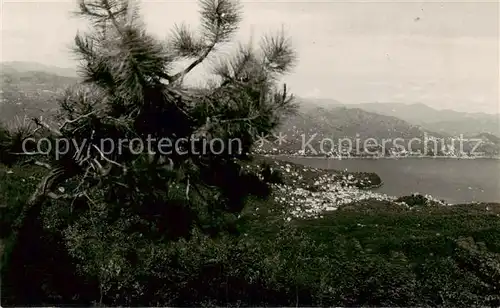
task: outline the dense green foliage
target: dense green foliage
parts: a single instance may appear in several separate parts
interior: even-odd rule
[[[6,127],[0,123],[0,161],[3,162],[7,162],[8,158],[9,147],[10,139],[10,133]]]
[[[37,238],[30,232],[29,251],[19,247],[6,247],[7,251],[14,248],[13,261],[4,254],[3,265],[9,262],[28,267],[7,276],[9,267],[3,266],[3,306],[22,301],[5,295],[20,294],[34,296],[24,298],[24,305],[45,303],[60,304],[77,303],[84,305],[100,301],[99,284],[73,265],[92,267],[101,257],[110,261],[105,291],[109,295],[102,300],[106,305],[253,305],[309,306],[316,305],[355,306],[493,306],[499,306],[500,242],[500,205],[488,205],[440,207],[418,205],[410,208],[373,201],[345,206],[321,219],[285,222],[277,209],[278,205],[269,201],[249,200],[237,226],[240,235],[220,235],[214,239],[194,230],[191,238],[174,242],[154,242],[138,235],[125,235],[121,230],[132,221],[121,220],[95,228],[85,219],[66,233],[73,249],[83,252],[74,259],[68,256],[63,244],[57,236],[65,212],[44,206],[43,215],[44,227],[39,226]],[[0,188],[3,193],[0,202],[9,202],[9,208],[2,208],[3,222],[16,218],[39,177],[43,175],[43,169],[22,167],[13,169],[14,174],[7,174],[4,167],[0,173]],[[108,246],[88,243],[95,233],[105,240]],[[1,229],[3,238],[9,234],[10,227]]]

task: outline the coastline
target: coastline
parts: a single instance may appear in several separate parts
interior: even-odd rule
[[[338,173],[347,175],[351,174],[356,177],[362,177],[369,176],[369,174],[373,174],[374,179],[378,179],[369,184],[366,182],[362,185],[357,186],[358,189],[364,191],[370,191],[377,192],[378,189],[388,185],[386,181],[383,181],[379,174],[375,172],[346,171],[340,170],[343,168],[331,169],[325,169],[322,167],[315,167],[315,169],[320,169],[322,173],[325,170],[330,170],[333,174]],[[260,155],[271,160],[276,160],[289,163],[303,165],[301,164],[309,165],[306,160],[301,161],[298,159],[308,159],[320,161],[337,161],[338,159],[334,157],[300,156],[282,154],[274,155]],[[456,200],[452,201],[442,196],[438,198],[439,194],[435,192],[430,194],[431,197],[442,201],[448,205],[467,204],[472,205],[486,203],[500,203],[496,198],[489,198],[486,200],[476,201]],[[396,198],[403,197],[412,194],[410,193],[406,193],[402,195],[394,194],[388,194]],[[377,160],[373,158],[361,158],[351,157],[351,159],[362,160]],[[415,189],[413,193],[419,194],[420,189]],[[434,157],[413,157],[416,158],[423,158],[428,159]],[[489,160],[489,158],[483,158],[483,160]],[[447,157],[439,157],[443,159]],[[419,160],[414,160],[412,161],[416,162]]]
[[[258,154],[266,157],[277,158],[282,157],[295,158],[318,159],[342,160],[355,159],[373,160],[384,159],[402,160],[403,159],[444,159],[467,160],[485,159],[490,160],[500,160],[500,156],[484,157],[462,157],[440,156],[417,156],[389,157],[385,156],[377,157],[354,157],[356,156],[338,158],[334,156],[330,157],[324,156],[292,155],[294,154]]]

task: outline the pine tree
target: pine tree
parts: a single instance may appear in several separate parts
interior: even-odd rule
[[[56,197],[52,190],[56,184],[68,179],[74,180],[83,174],[87,174],[77,194],[81,195],[92,189],[94,181],[101,183],[112,175],[119,178],[136,171],[140,161],[148,166],[148,175],[156,174],[150,170],[165,167],[161,162],[168,161],[170,166],[194,192],[199,184],[233,190],[235,182],[224,183],[232,176],[239,177],[230,167],[236,161],[246,159],[257,136],[269,134],[294,107],[285,85],[281,91],[276,85],[278,78],[292,68],[296,58],[289,40],[283,32],[263,38],[260,50],[255,50],[252,45],[242,45],[230,59],[221,58],[213,67],[214,79],[207,81],[205,87],[196,89],[183,86],[184,77],[217,50],[219,46],[231,40],[240,22],[241,9],[239,4],[228,0],[201,0],[201,30],[195,34],[184,24],[176,26],[170,39],[165,42],[159,41],[147,33],[140,17],[138,7],[131,1],[92,0],[80,2],[78,14],[92,22],[93,32],[75,37],[75,53],[81,57],[81,71],[85,80],[80,88],[70,90],[61,103],[61,119],[65,121],[58,130],[38,121],[37,123],[52,131],[53,136],[77,142],[86,148],[79,153],[71,152],[54,162],[53,171],[32,199],[32,203],[45,196]],[[144,141],[149,137],[156,140],[167,139],[173,142],[187,140],[185,148],[164,155],[145,152],[130,156],[132,149],[122,149],[121,155],[115,152],[119,140],[131,140],[137,137]],[[214,139],[225,141],[220,154],[202,153]],[[184,70],[175,73],[172,68],[176,61],[194,59]],[[115,149],[103,149],[102,145],[114,143]],[[219,177],[214,174],[221,167],[226,175]],[[238,139],[237,149],[229,146]],[[153,142],[151,147],[156,150],[159,145]],[[104,150],[114,152],[105,156]]]
[[[295,110],[295,105],[285,86],[278,87],[278,79],[293,68],[296,56],[284,31],[264,37],[257,49],[251,44],[239,46],[234,55],[225,58],[216,54],[220,46],[232,40],[241,19],[241,6],[232,0],[200,0],[200,31],[194,32],[184,24],[175,26],[172,36],[166,41],[161,41],[148,34],[139,14],[139,6],[132,1],[118,0],[80,0],[77,14],[91,22],[92,32],[75,36],[75,52],[81,60],[82,84],[69,90],[60,100],[59,126],[50,125],[37,118],[35,123],[50,134],[56,145],[62,139],[70,142],[67,153],[55,153],[49,162],[41,164],[50,170],[30,199],[25,224],[42,215],[42,211],[57,212],[57,231],[62,235],[71,254],[83,264],[83,273],[98,278],[101,296],[109,296],[111,290],[129,290],[123,287],[131,276],[124,275],[125,263],[136,264],[141,253],[163,243],[189,237],[194,227],[213,237],[223,230],[230,230],[248,195],[268,196],[269,188],[254,174],[245,173],[240,163],[250,159],[256,137],[271,134],[284,117]],[[207,80],[204,86],[195,88],[184,85],[184,77],[214,54],[218,60],[212,64],[213,79]],[[119,140],[148,140],[155,152],[138,151]],[[162,139],[181,146],[161,153],[157,150]],[[176,62],[192,60],[183,70],[175,71]],[[220,147],[212,151],[206,149],[211,142]]]

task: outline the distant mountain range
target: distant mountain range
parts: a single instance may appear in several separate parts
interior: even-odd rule
[[[475,113],[466,113],[449,110],[437,110],[423,104],[379,103],[352,104],[346,105],[332,99],[297,98],[301,108],[298,115],[290,118],[282,125],[281,131],[288,135],[288,143],[281,146],[282,149],[297,150],[302,142],[302,134],[306,135],[306,140],[317,134],[314,140],[321,140],[325,137],[335,139],[347,138],[354,139],[374,138],[378,140],[401,138],[408,140],[412,138],[422,138],[425,133],[439,138],[450,137],[456,137],[460,134],[470,137],[476,137],[483,138],[487,144],[493,144],[489,150],[495,152],[500,145],[500,131],[498,115]],[[36,115],[42,112],[50,112],[57,108],[57,97],[59,93],[69,86],[76,84],[80,80],[76,77],[76,70],[61,68],[28,62],[1,62],[0,67],[1,94],[0,99],[0,121],[7,121],[20,114]]]
[[[331,107],[320,107],[309,104],[299,110],[298,114],[287,119],[282,125],[274,137],[269,138],[270,142],[264,143],[260,148],[263,152],[280,153],[298,153],[302,151],[302,155],[322,155],[331,152],[338,154],[342,146],[338,144],[347,145],[351,142],[350,148],[354,150],[355,154],[364,153],[369,146],[371,152],[379,150],[386,155],[391,151],[395,150],[394,141],[400,139],[397,143],[404,146],[405,150],[426,152],[429,156],[433,153],[440,155],[450,151],[450,146],[454,146],[456,151],[462,150],[466,152],[471,151],[477,143],[477,139],[481,140],[479,148],[475,149],[474,153],[482,152],[485,156],[496,156],[500,154],[500,137],[487,133],[472,135],[468,138],[475,140],[464,141],[462,149],[458,141],[452,141],[453,135],[429,130],[419,125],[412,124],[397,117],[378,114],[358,108],[349,108],[343,105],[335,105]],[[286,141],[280,143],[278,139],[279,133],[286,136]],[[423,145],[430,139],[437,139],[435,150],[433,141],[427,142],[427,148]],[[375,142],[364,142],[372,137]],[[412,139],[420,141],[409,144]],[[384,140],[389,143],[383,145]]]
[[[77,70],[72,68],[63,68],[55,66],[47,65],[36,62],[12,61],[8,62],[0,62],[0,71],[7,73],[18,72],[16,73],[38,72],[42,72],[56,75],[66,77],[77,77]]]
[[[62,69],[36,63],[24,62],[2,62],[0,65],[0,121],[7,121],[11,119],[16,115],[23,114],[30,116],[36,116],[42,113],[51,111],[58,107],[57,100],[58,95],[68,87],[75,84],[80,80],[76,77],[59,75],[63,73],[69,73],[69,69]]]
[[[299,98],[300,101],[304,108],[319,107],[333,107],[344,106],[350,108],[358,108],[366,111],[383,115],[396,117],[406,121],[411,124],[421,126],[430,131],[453,135],[458,137],[461,133],[465,136],[472,136],[483,133],[489,133],[500,137],[500,114],[470,113],[456,111],[447,109],[445,110],[437,110],[421,103],[408,104],[398,103],[377,103],[343,104],[339,101],[327,99],[311,99]]]
[[[358,108],[348,108],[343,106],[325,107],[314,107],[310,105],[300,110],[297,115],[291,117],[284,122],[279,130],[282,134],[286,135],[286,143],[279,146],[280,150],[293,152],[301,150],[303,146],[310,140],[313,140],[309,143],[314,150],[322,153],[330,151],[332,147],[331,141],[326,140],[331,139],[334,143],[332,148],[338,148],[338,142],[344,138],[351,140],[354,144],[358,139],[361,143],[368,138],[373,138],[379,141],[383,139],[393,139],[400,138],[405,140],[409,140],[413,138],[424,138],[425,130],[418,126],[410,124],[405,121],[395,117],[382,115],[365,111]],[[275,142],[267,145],[268,148],[277,147]],[[326,141],[321,145],[322,140]]]
[[[367,103],[363,104],[356,104],[351,106],[368,111],[384,115],[394,116],[413,124],[420,125],[430,130],[450,134],[457,136],[461,134],[468,135],[473,135],[481,133],[489,133],[500,136],[500,119],[499,114],[471,113],[459,112],[451,110],[437,110],[421,103],[413,104],[387,103]]]

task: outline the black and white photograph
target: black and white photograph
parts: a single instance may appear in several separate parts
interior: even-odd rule
[[[500,307],[500,1],[371,0],[0,0],[0,307]]]

